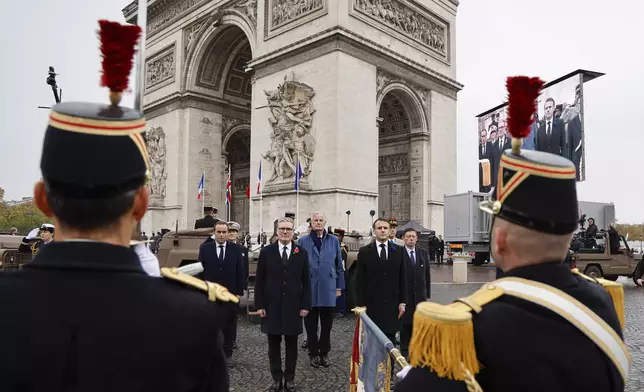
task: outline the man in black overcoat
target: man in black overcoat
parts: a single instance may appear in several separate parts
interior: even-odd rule
[[[111,105],[64,101],[51,109],[43,145],[40,165],[42,176],[34,187],[34,203],[56,226],[56,241],[41,249],[33,260],[19,271],[0,274],[0,391],[94,391],[199,391],[224,392],[229,390],[228,370],[221,342],[221,309],[217,303],[209,301],[205,282],[162,268],[167,279],[146,275],[135,251],[129,247],[132,234],[147,210],[149,198],[147,176],[149,159],[144,143],[145,121],[140,113],[130,108],[118,106],[120,91],[111,91]],[[212,300],[220,298],[218,290],[210,292]]]
[[[220,284],[239,297],[243,294],[245,279],[245,268],[243,255],[238,245],[228,240],[228,222],[220,221],[215,224],[213,236],[209,237],[199,248],[198,261],[202,263],[204,280]],[[226,308],[225,321],[223,329],[224,341],[224,350],[229,366],[233,367],[232,358],[233,346],[236,336],[238,307],[237,303],[222,305]]]
[[[306,251],[295,244],[292,240],[294,232],[294,221],[290,218],[285,217],[279,219],[277,225],[278,241],[261,249],[257,267],[255,289],[255,307],[262,318],[260,330],[268,336],[268,351],[270,367],[273,383],[267,391],[276,392],[283,390],[287,392],[296,392],[294,381],[297,356],[297,336],[303,332],[302,320],[308,313],[311,307],[311,292],[308,257]],[[282,336],[285,342],[285,369],[281,368],[281,346]]]
[[[367,314],[373,321],[391,341],[395,343],[395,334],[399,331],[400,318],[404,315],[407,301],[406,294],[406,282],[404,256],[404,249],[388,241],[389,225],[387,220],[380,218],[374,222],[373,227],[376,240],[369,244],[360,248],[357,258],[356,283],[356,301],[358,307],[366,307]]]
[[[483,201],[480,206],[492,219],[490,238],[491,256],[504,273],[502,278],[485,285],[478,291],[449,305],[441,305],[428,301],[418,304],[414,318],[413,345],[410,349],[411,370],[396,384],[395,392],[439,391],[444,392],[465,392],[478,385],[478,390],[499,392],[534,391],[560,392],[581,391],[623,392],[631,365],[630,355],[623,341],[623,287],[618,283],[590,278],[564,264],[572,237],[579,224],[579,209],[576,190],[576,169],[573,162],[555,154],[521,149],[520,140],[512,141],[513,149],[505,151],[501,158],[499,182],[495,199]],[[520,118],[521,110],[514,108],[516,102],[534,102],[533,96],[515,98],[529,88],[509,88],[519,83],[534,85],[534,79],[508,78],[510,112],[518,115],[512,126],[529,126]],[[583,377],[579,377],[579,369],[584,369]],[[512,134],[524,134],[515,129]]]
[[[410,340],[412,335],[413,317],[417,304],[430,298],[431,292],[431,280],[430,267],[427,252],[423,249],[416,246],[418,235],[416,231],[412,228],[407,228],[403,233],[403,240],[405,244],[404,248],[403,257],[405,264],[407,306],[404,314],[402,318],[402,324],[400,332],[401,352],[403,356],[408,357],[408,349]]]
[[[196,219],[194,229],[207,228],[214,228],[215,224],[220,220],[215,217],[217,213],[217,209],[212,207],[204,207],[204,218]]]

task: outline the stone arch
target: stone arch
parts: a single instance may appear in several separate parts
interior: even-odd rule
[[[427,114],[424,106],[425,97],[420,98],[419,94],[407,85],[401,82],[392,82],[383,87],[377,97],[377,110],[379,114],[384,99],[388,94],[392,94],[401,101],[410,120],[411,129],[411,133],[428,132],[429,130]]]
[[[191,45],[186,55],[182,69],[181,90],[185,91],[197,84],[199,71],[203,63],[210,54],[213,48],[213,41],[220,39],[222,34],[230,31],[230,27],[240,29],[249,45],[252,59],[256,51],[257,34],[253,22],[246,16],[237,10],[231,9],[221,11],[215,11],[203,21],[197,23],[203,23],[195,37],[195,44]]]
[[[225,129],[222,139],[222,151],[227,151],[229,142],[234,134],[240,131],[246,131],[250,132],[251,128],[250,123],[244,123],[238,124],[233,126],[228,129]]]

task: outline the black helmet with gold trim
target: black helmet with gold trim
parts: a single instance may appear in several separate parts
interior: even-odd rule
[[[508,103],[508,127],[512,137],[512,149],[505,150],[501,155],[497,176],[497,185],[493,200],[481,202],[481,209],[509,222],[541,232],[553,234],[568,234],[574,232],[578,225],[578,203],[576,189],[576,169],[573,162],[555,154],[521,149],[522,139],[529,134],[536,106],[536,100],[544,83],[538,78],[519,76],[508,78],[507,85],[509,94]]]
[[[43,180],[49,189],[71,197],[90,198],[98,197],[105,198],[139,188],[146,183],[148,166],[148,157],[143,136],[145,121],[141,113],[135,110],[119,106],[122,92],[127,88],[135,46],[141,31],[140,26],[120,24],[101,20],[100,27],[101,51],[103,55],[103,66],[102,85],[110,89],[110,105],[84,102],[66,102],[55,105],[51,110],[49,121],[45,134],[41,160],[41,168]]]

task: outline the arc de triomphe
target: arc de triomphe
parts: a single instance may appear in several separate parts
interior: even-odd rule
[[[148,233],[165,228],[191,228],[201,213],[202,202],[197,199],[197,187],[203,171],[206,177],[205,203],[219,209],[219,217],[225,219],[225,189],[228,167],[232,168],[232,192],[231,219],[241,223],[243,231],[259,232],[260,219],[264,230],[272,233],[272,221],[286,212],[296,212],[295,172],[299,160],[303,175],[300,188],[298,224],[314,211],[325,211],[330,225],[346,226],[346,210],[351,210],[349,230],[368,231],[371,221],[370,210],[403,223],[412,220],[443,233],[443,195],[456,191],[456,96],[462,85],[455,81],[455,22],[458,0],[150,0],[148,11],[144,108],[148,124],[148,139],[151,164],[151,206],[141,228]],[[123,10],[127,22],[136,22],[136,1]],[[261,204],[256,191],[260,160],[263,180]],[[251,200],[247,199],[246,188],[250,186]]]

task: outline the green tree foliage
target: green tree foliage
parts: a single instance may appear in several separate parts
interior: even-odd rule
[[[1,187],[0,188],[0,201],[1,203],[4,199],[5,190]]]
[[[32,229],[38,227],[42,224],[51,222],[51,219],[40,212],[33,202],[26,202],[17,205],[9,206],[5,203],[0,203],[0,230],[5,231],[13,227],[17,228],[20,233],[26,234]]]
[[[616,224],[615,227],[619,234],[625,236],[628,234],[629,241],[644,241],[644,223],[642,224]]]

